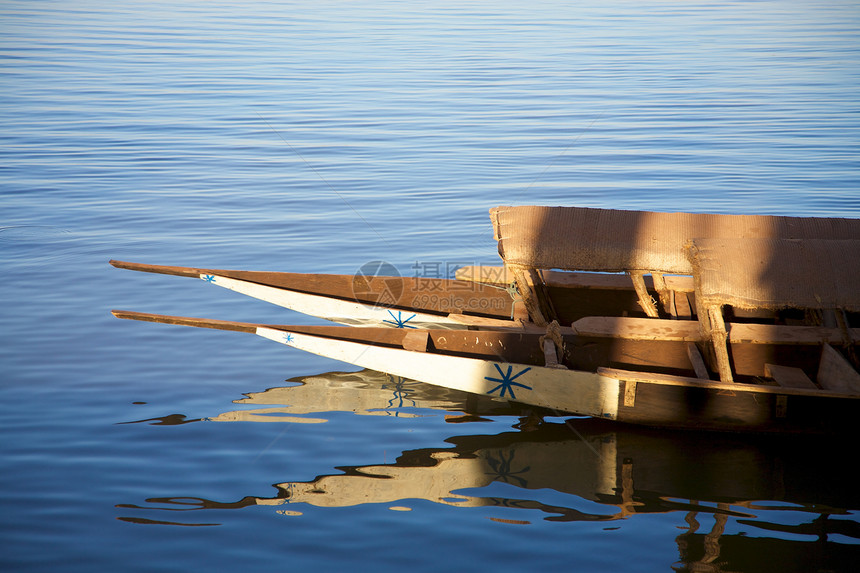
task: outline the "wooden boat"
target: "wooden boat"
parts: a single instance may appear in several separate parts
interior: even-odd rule
[[[364,328],[279,326],[229,322],[116,311],[118,317],[248,332],[341,361],[443,386],[576,414],[663,427],[766,432],[853,431],[852,414],[858,414],[860,391],[856,346],[860,340],[860,248],[860,220],[681,214],[542,207],[500,207],[490,211],[505,268],[493,285],[487,282],[488,269],[477,269],[476,280],[444,281],[444,293],[471,291],[475,303],[451,313],[399,277],[361,277],[361,288],[355,289],[354,277],[225,271],[111,262],[118,267],[203,278],[231,289],[346,324],[375,325]],[[384,292],[388,288],[384,307],[361,292]],[[507,277],[513,277],[516,290],[500,288]],[[500,314],[513,303],[513,319]],[[293,301],[306,297],[301,308]]]
[[[214,269],[143,264],[111,260],[111,264],[118,268],[161,274],[190,277],[305,314],[352,326],[389,326],[397,328],[439,328],[466,329],[472,319],[487,325],[512,326],[510,318],[513,299],[503,288],[466,281],[438,279],[429,290],[415,279],[393,276],[312,274]]]

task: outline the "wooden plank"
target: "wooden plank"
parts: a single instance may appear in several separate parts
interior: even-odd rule
[[[439,314],[444,315],[453,312],[464,312],[503,319],[510,317],[511,297],[505,290],[472,282],[435,278],[293,273],[194,268],[145,264],[111,260],[111,264],[118,268],[153,273],[204,279],[208,282],[275,304],[280,300],[301,300],[301,294],[355,304]],[[311,311],[299,310],[313,316],[319,316]],[[248,284],[244,287],[238,287],[239,282]]]
[[[822,352],[817,379],[820,386],[825,389],[853,394],[860,394],[860,375],[842,355],[829,344],[825,344],[822,348]]]
[[[683,320],[689,320],[693,317],[692,307],[687,294],[682,292],[670,291],[671,292],[675,292],[674,301],[676,317]]]
[[[555,344],[551,339],[547,338],[543,340],[543,349],[545,360],[545,366],[549,368],[565,368],[565,366],[559,363]]]
[[[466,326],[497,329],[511,328],[522,329],[522,325],[512,320],[496,319],[456,313],[451,313],[446,318],[452,322]],[[536,327],[537,330],[542,332],[544,330]]]
[[[733,343],[768,344],[808,344],[834,342],[832,343],[841,343],[843,335],[839,328],[832,328],[812,326],[800,326],[772,325],[748,323],[729,323],[727,327],[729,334],[729,341]],[[849,331],[852,338],[855,343],[860,339],[860,329],[854,328]]]
[[[402,340],[402,345],[404,349],[413,351],[424,352],[428,351],[429,335],[427,330],[408,330]]]
[[[574,369],[593,371],[601,367],[605,367],[694,376],[684,342],[670,341],[647,341],[577,336],[565,337],[566,358]]]
[[[601,367],[597,369],[597,373],[620,381],[634,380],[640,383],[658,385],[707,388],[722,392],[735,393],[739,392],[753,394],[771,394],[805,396],[821,396],[860,400],[860,395],[847,395],[843,392],[839,392],[825,389],[817,389],[785,388],[777,386],[750,384],[736,382],[730,383],[703,380],[698,378],[686,377]]]
[[[689,341],[694,342],[702,340],[698,322],[694,321],[625,317],[586,317],[575,322],[572,326],[572,332],[578,335],[639,340]]]
[[[679,340],[693,342],[704,341],[698,321],[607,316],[601,317],[594,316],[580,319],[573,323],[571,332],[588,336],[603,337],[612,337],[635,340]],[[735,344],[771,345],[810,345],[842,341],[843,333],[837,328],[739,323],[727,323],[726,327],[728,334],[728,343]],[[849,329],[855,341],[860,339],[860,329]]]
[[[765,375],[775,381],[781,386],[785,387],[817,389],[818,387],[806,374],[803,370],[799,368],[783,366],[772,364],[765,364]]]
[[[629,380],[624,382],[624,386],[623,405],[626,407],[633,407],[635,404],[635,402],[637,383],[635,380]]]
[[[208,319],[187,317],[172,316],[131,311],[117,310],[110,311],[117,318],[124,319],[167,324],[243,332],[254,333],[259,324]]]
[[[723,319],[721,307],[712,307],[708,309],[708,317],[711,323],[711,338],[715,353],[720,380],[725,383],[733,382],[733,378],[728,351],[727,344],[728,336],[725,323]]]
[[[697,377],[701,379],[710,379],[710,375],[697,345],[693,342],[687,342],[686,345],[687,353]]]
[[[554,271],[542,270],[542,276],[546,285],[552,287],[585,288],[616,290],[632,290],[633,286],[628,276],[622,273],[601,273]],[[502,266],[464,266],[457,270],[455,276],[457,280],[478,282],[501,285],[509,285],[513,280],[513,274]],[[667,288],[679,292],[694,292],[693,277],[680,275],[664,275],[664,280]],[[644,280],[647,289],[654,289],[654,284],[651,276],[645,276]]]
[[[669,290],[666,284],[663,273],[652,272],[652,278],[654,287],[658,294],[661,305],[666,313],[674,317],[676,314],[674,302],[675,295],[674,291]]]
[[[785,366],[802,368],[810,372],[814,380],[815,369],[820,361],[821,344],[817,342],[803,345],[730,343],[731,362],[734,373],[738,376],[746,376],[765,377],[764,365],[769,363]]]

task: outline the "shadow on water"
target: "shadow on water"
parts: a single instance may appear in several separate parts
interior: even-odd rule
[[[226,412],[205,421],[324,422],[320,414],[344,411],[362,415],[418,416],[423,408],[447,411],[446,422],[485,420],[490,416],[517,416],[520,422],[512,430],[493,435],[462,434],[448,437],[449,446],[406,450],[392,463],[336,467],[339,472],[319,476],[312,480],[275,483],[271,497],[247,496],[231,502],[192,497],[152,497],[143,504],[117,504],[127,514],[118,518],[129,523],[190,526],[219,525],[210,519],[164,520],[158,516],[273,505],[281,515],[299,516],[310,511],[383,503],[393,510],[407,510],[419,499],[456,508],[493,508],[490,520],[512,525],[532,525],[536,522],[595,522],[605,529],[645,514],[678,514],[676,542],[679,558],[676,571],[751,571],[777,567],[781,570],[843,570],[860,557],[860,525],[854,513],[860,506],[855,472],[843,446],[830,440],[648,430],[592,419],[542,420],[544,412],[366,370],[352,373],[336,372],[289,380],[293,385],[248,394],[236,402],[251,409]],[[185,417],[167,416],[160,423],[183,423]]]

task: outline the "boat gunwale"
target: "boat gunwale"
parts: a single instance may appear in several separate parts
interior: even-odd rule
[[[596,372],[602,376],[622,381],[659,385],[720,390],[730,392],[757,393],[768,394],[823,397],[846,399],[860,399],[860,394],[848,394],[836,391],[821,389],[794,388],[781,386],[762,385],[739,382],[726,383],[719,381],[669,375],[665,374],[642,372],[604,367],[599,367]]]

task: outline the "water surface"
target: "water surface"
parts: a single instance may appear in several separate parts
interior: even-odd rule
[[[12,570],[346,569],[360,565],[382,570],[566,568],[620,570],[849,571],[857,561],[858,523],[849,444],[664,435],[549,417],[539,428],[526,413],[374,374],[244,335],[117,321],[110,308],[250,321],[308,323],[311,319],[190,280],[113,270],[108,259],[217,268],[352,273],[367,261],[388,260],[404,275],[447,276],[459,264],[498,263],[487,210],[498,204],[537,204],[707,212],[860,217],[860,11],[854,2],[369,2],[57,2],[0,4],[0,299],[2,567]]]

